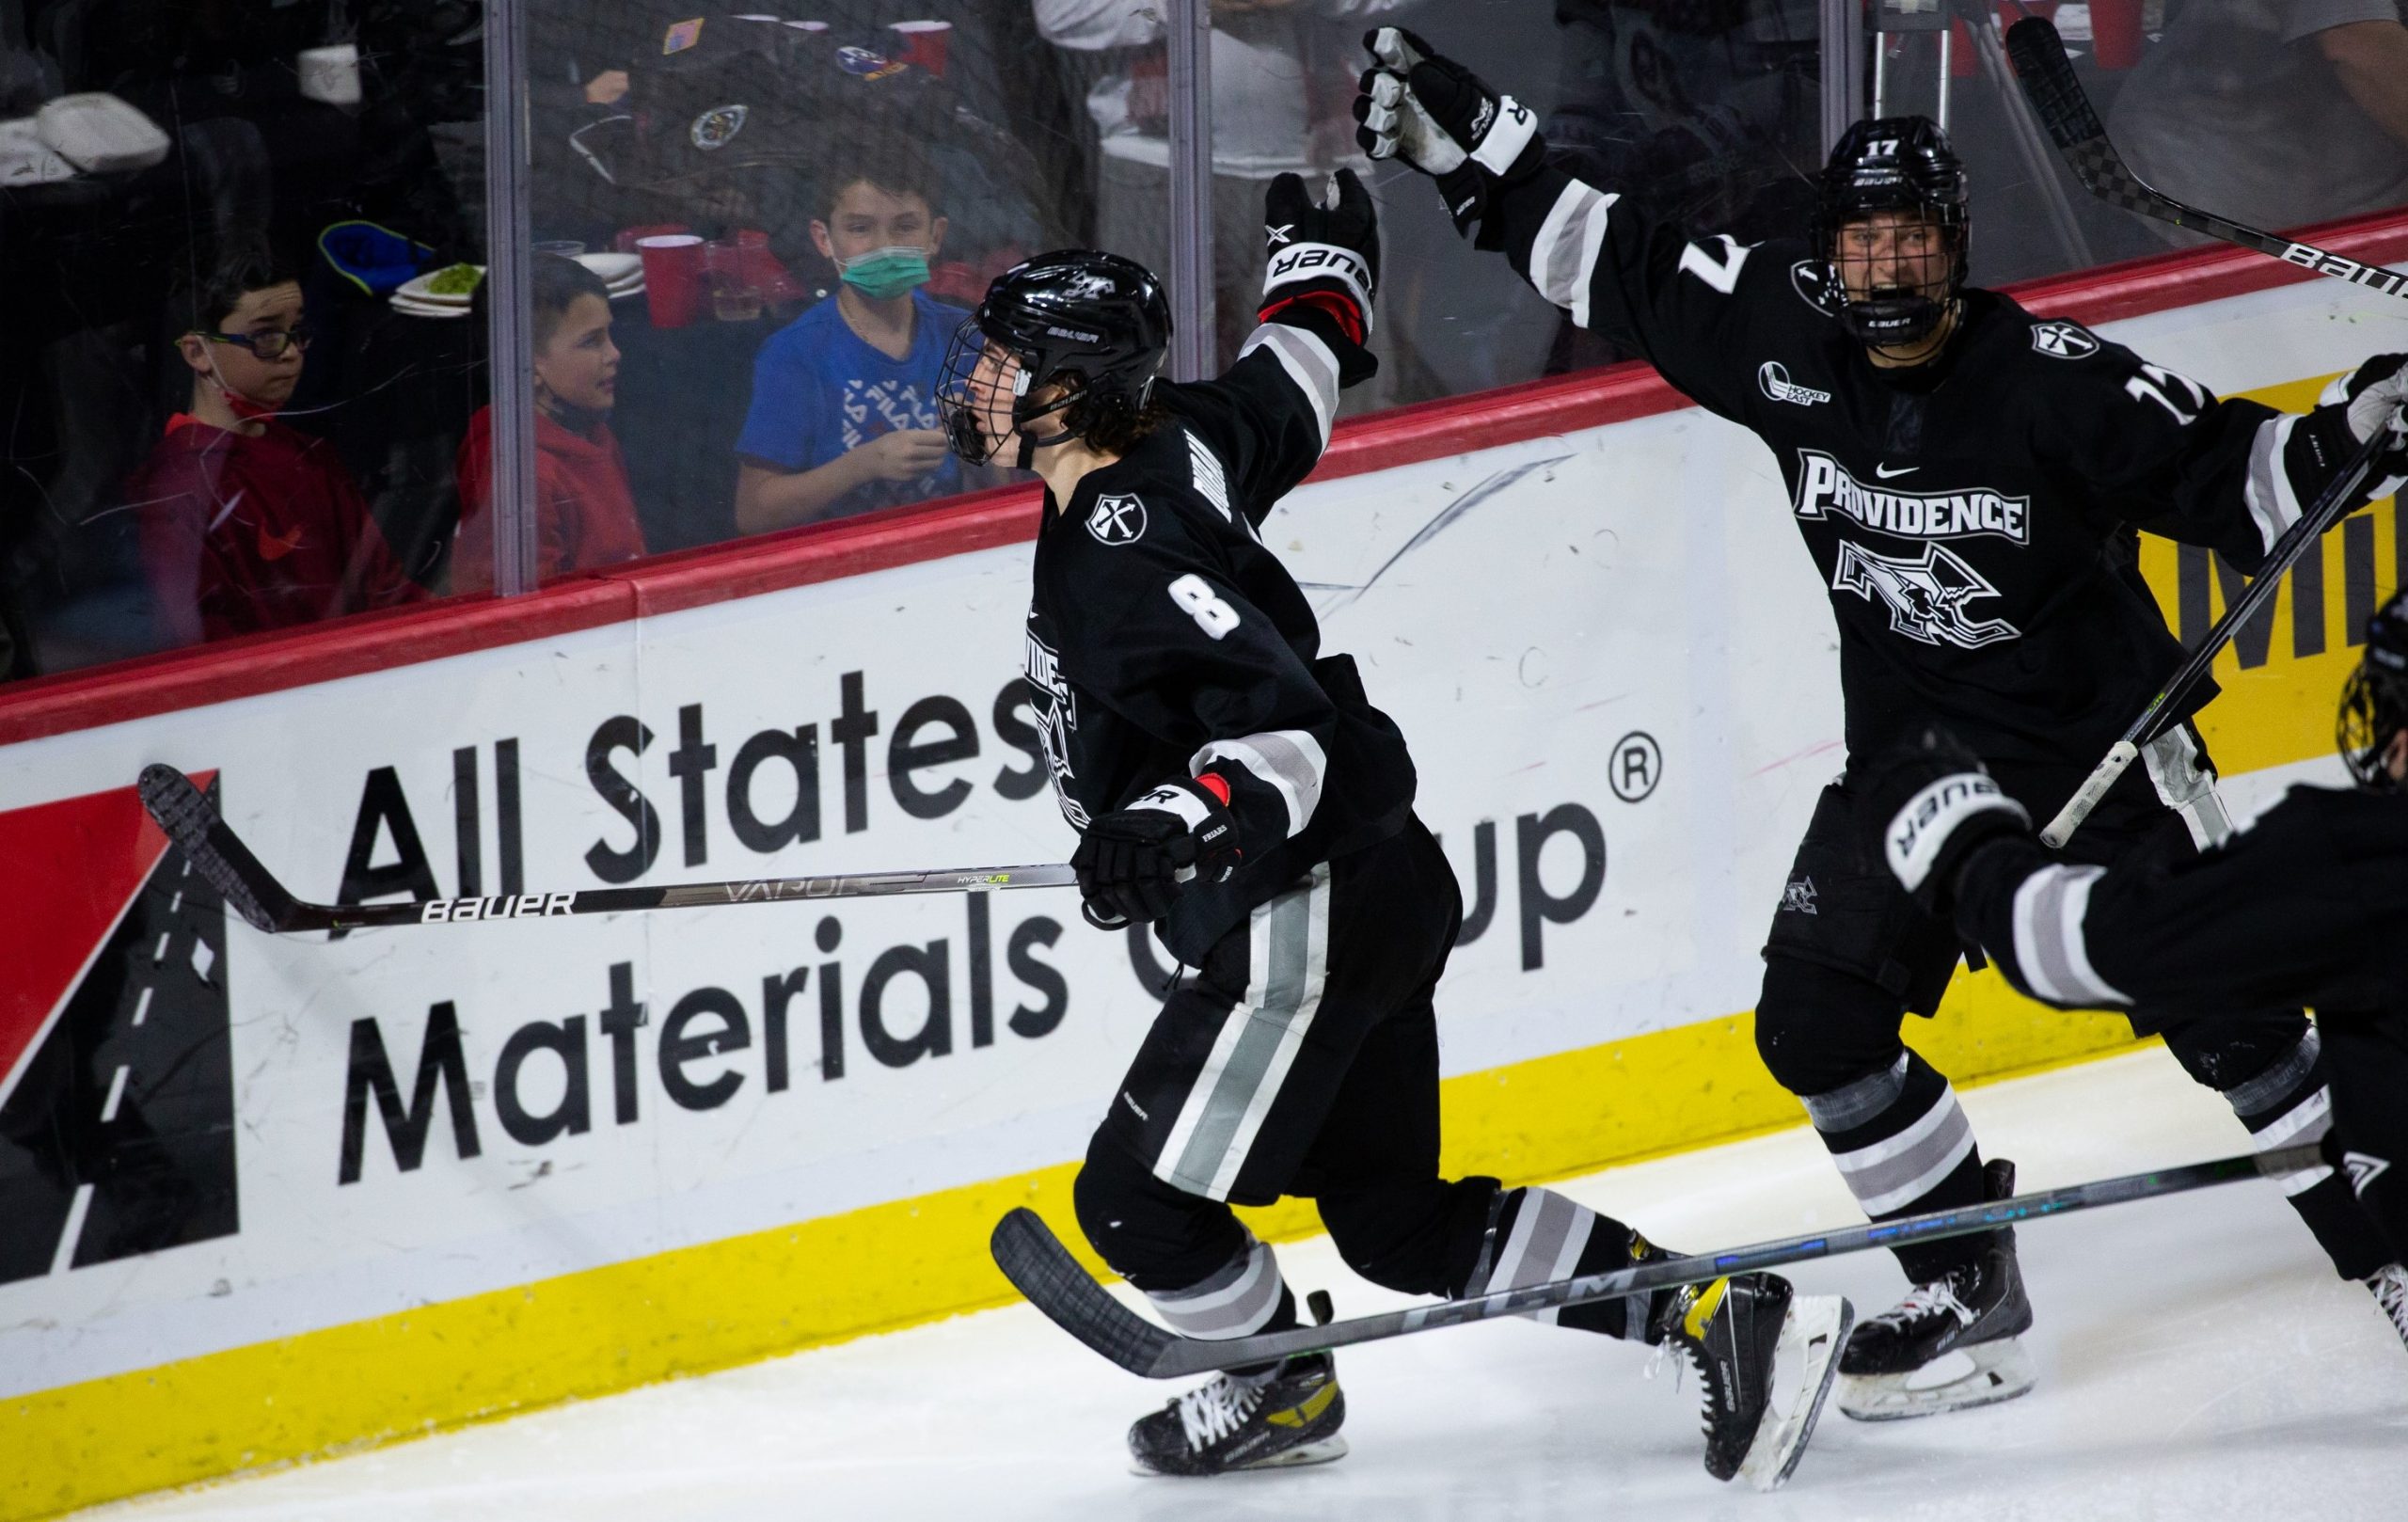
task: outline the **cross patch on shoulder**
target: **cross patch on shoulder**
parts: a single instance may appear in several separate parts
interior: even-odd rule
[[[1100,495],[1085,520],[1086,531],[1102,545],[1115,546],[1132,543],[1140,538],[1147,529],[1146,509],[1141,499],[1134,495]]]
[[[2052,320],[2036,324],[2032,329],[2033,344],[2037,352],[2054,357],[2069,359],[2079,359],[2099,352],[2101,341],[2079,324],[2064,320]]]

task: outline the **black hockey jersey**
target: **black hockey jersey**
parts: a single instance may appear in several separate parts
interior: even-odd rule
[[[1310,470],[1325,446],[1339,393],[1336,333],[1274,322],[1258,329],[1229,370],[1216,382],[1156,386],[1172,417],[1114,464],[1085,475],[1066,505],[1046,495],[1026,635],[1026,673],[1059,803],[1074,828],[1127,804],[1165,781],[1212,769],[1229,783],[1243,862],[1229,880],[1184,893],[1159,931],[1175,955],[1194,965],[1222,934],[1318,862],[1371,845],[1404,826],[1415,792],[1415,771],[1398,727],[1368,701],[1351,657],[1323,654],[1312,608],[1256,530],[1272,506]]]
[[[2222,846],[2192,858],[2138,857],[2111,868],[2067,864],[2029,837],[2012,836],[1979,848],[1959,878],[1957,923],[2020,989],[2058,1007],[2178,1006],[2194,1013],[2307,1004],[2321,1010],[2408,1010],[2408,797],[2300,786]]]
[[[1826,310],[1818,272],[1802,243],[1688,240],[1551,166],[1500,196],[1481,231],[1550,302],[1652,361],[1668,380],[1708,410],[1751,429],[1776,453],[1795,520],[1816,563],[1837,618],[1849,752],[1870,755],[1919,723],[1939,719],[1965,738],[2037,815],[2052,813],[2183,657],[2139,573],[2135,528],[2213,547],[2245,573],[2302,510],[2289,418],[2249,401],[2226,401],[2070,321],[2038,319],[1996,293],[1967,291],[1961,326],[1940,360],[1909,371],[1880,370]],[[2214,695],[2203,682],[2181,716]]]

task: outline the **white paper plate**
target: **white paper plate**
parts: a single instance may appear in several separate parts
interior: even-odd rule
[[[576,256],[577,262],[614,287],[642,277],[642,257],[636,253],[591,252]]]
[[[407,300],[396,293],[388,303],[394,309],[406,315],[427,318],[447,319],[466,318],[471,314],[468,306],[438,305]]]
[[[442,271],[430,271],[406,282],[394,293],[395,299],[405,299],[427,305],[456,306],[465,311],[470,303],[473,293],[444,293],[433,292],[430,288],[431,281]]]

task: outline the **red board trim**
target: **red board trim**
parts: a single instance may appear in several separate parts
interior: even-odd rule
[[[337,627],[257,636],[25,682],[0,691],[0,745],[617,624],[638,618],[1025,541],[1035,534],[1038,492],[1021,484],[952,500],[646,560],[626,570],[579,577],[519,598],[455,601],[346,620]],[[1690,404],[1649,367],[1635,362],[1386,411],[1342,422],[1312,480],[1324,481],[1675,410]],[[2099,324],[2303,282],[2312,272],[2245,250],[2218,245],[2008,287],[2008,293],[2035,311]],[[2408,260],[2408,214],[2386,214],[2305,231],[2305,242],[2368,263]]]

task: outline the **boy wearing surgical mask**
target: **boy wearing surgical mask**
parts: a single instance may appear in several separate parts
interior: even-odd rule
[[[935,214],[927,161],[911,142],[892,138],[859,150],[832,173],[826,217],[812,224],[814,242],[841,277],[838,291],[767,341],[756,357],[750,412],[737,444],[737,523],[745,534],[784,528],[943,496],[964,488],[959,466],[948,453],[936,409],[936,384],[948,338],[966,314],[931,298],[924,289],[946,230],[946,219]]]
[[[176,413],[127,490],[139,517],[143,557],[162,636],[175,645],[287,627],[425,597],[391,550],[333,445],[279,420],[300,379],[309,338],[300,284],[293,272],[262,257],[238,257],[197,285],[176,320],[192,325],[176,339],[176,353],[191,374],[188,411]]]

